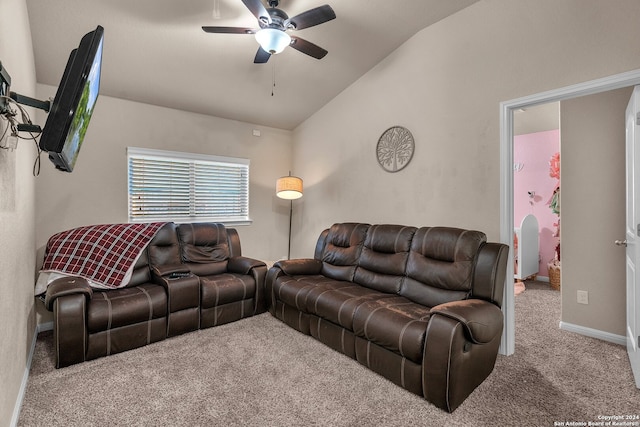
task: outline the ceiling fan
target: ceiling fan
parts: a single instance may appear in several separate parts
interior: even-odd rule
[[[254,34],[260,46],[253,63],[266,63],[273,54],[280,53],[288,46],[317,59],[322,59],[328,52],[324,49],[299,37],[287,34],[288,30],[300,30],[321,24],[336,18],[335,11],[328,5],[320,6],[297,15],[291,18],[282,10],[278,8],[279,0],[268,0],[269,8],[265,7],[260,0],[241,0],[244,4],[258,20],[259,28],[211,26],[202,26],[203,31],[209,33],[246,34]]]

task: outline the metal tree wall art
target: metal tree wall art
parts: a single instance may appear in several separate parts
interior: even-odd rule
[[[398,172],[407,166],[411,160],[413,155],[415,146],[413,136],[409,130],[400,126],[395,126],[386,130],[379,139],[376,150],[377,158],[380,165],[383,169],[389,172]]]

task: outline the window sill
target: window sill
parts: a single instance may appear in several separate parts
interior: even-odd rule
[[[129,223],[137,223],[160,222],[173,222],[177,224],[194,223],[204,223],[208,222],[213,223],[221,223],[226,226],[247,226],[252,224],[253,220],[249,218],[250,219],[236,219],[214,218],[190,218],[192,219],[184,218],[146,218],[144,219],[129,219]]]

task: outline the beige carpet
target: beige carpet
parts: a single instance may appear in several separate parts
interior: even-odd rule
[[[521,281],[515,281],[514,284],[514,295],[516,296],[520,294],[526,290],[525,282]]]
[[[553,426],[555,421],[594,422],[602,415],[640,414],[640,393],[635,387],[623,347],[558,330],[560,304],[559,292],[551,290],[548,285],[527,282],[526,289],[516,300],[517,337],[515,356],[499,356],[495,372],[452,414],[448,414],[364,368],[356,362],[299,333],[266,314],[224,326],[198,331],[128,352],[58,370],[53,368],[52,338],[50,332],[40,335],[19,422],[20,426],[200,426],[208,425],[299,426]]]

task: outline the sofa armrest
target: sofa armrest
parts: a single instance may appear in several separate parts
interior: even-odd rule
[[[68,295],[79,294],[84,295],[87,300],[92,299],[93,291],[87,280],[81,277],[72,276],[70,277],[65,277],[54,280],[48,285],[45,297],[45,306],[49,311],[53,311],[53,303],[57,298]]]
[[[424,397],[433,404],[449,412],[453,412],[466,398],[471,392],[487,378],[494,368],[500,342],[503,323],[502,313],[498,307],[488,301],[472,299],[447,303],[432,308],[426,333],[423,360],[423,376],[422,380]]]
[[[187,265],[174,263],[172,264],[164,264],[154,265],[150,266],[152,282],[161,286],[165,289],[167,297],[167,337],[175,336],[198,329],[200,320],[199,316],[200,296],[200,278],[191,272]]]
[[[227,268],[229,272],[248,275],[253,268],[264,266],[266,269],[266,265],[264,262],[254,259],[242,256],[236,256],[228,259],[228,263]]]
[[[484,344],[491,341],[502,332],[503,322],[503,315],[500,309],[492,303],[483,300],[473,299],[455,301],[439,305],[431,309],[431,315],[438,314],[454,319],[462,324],[471,341],[476,344]]]
[[[483,245],[480,249],[474,271],[472,294],[471,298],[477,298],[486,300],[495,303],[499,308],[502,304],[506,274],[507,260],[509,249],[507,245],[499,243],[492,243],[490,242]]]
[[[253,314],[259,314],[266,311],[265,292],[264,293],[265,283],[265,279],[267,272],[267,266],[263,261],[241,256],[233,256],[228,259],[227,270],[232,273],[252,276],[255,281],[256,287],[254,302],[254,309]]]
[[[187,276],[190,274],[190,270],[187,265],[183,264],[160,264],[158,265],[151,265],[150,267],[152,275],[155,279],[166,277],[176,278],[182,276]]]
[[[315,259],[294,259],[292,260],[281,260],[275,263],[274,266],[280,269],[284,273],[291,276],[296,275],[313,275],[320,274],[322,269],[322,261]]]
[[[322,262],[316,259],[293,259],[291,260],[282,260],[278,261],[268,270],[265,281],[265,287],[267,307],[271,314],[275,316],[275,296],[273,293],[273,287],[278,277],[286,275],[290,276],[299,275],[316,275],[321,273],[322,267]]]
[[[80,277],[64,277],[54,281],[48,286],[45,298],[45,305],[48,310],[53,311],[54,329],[55,367],[60,368],[85,361],[87,341],[87,329],[86,325],[87,311],[87,301],[92,298],[93,292],[87,280]]]

